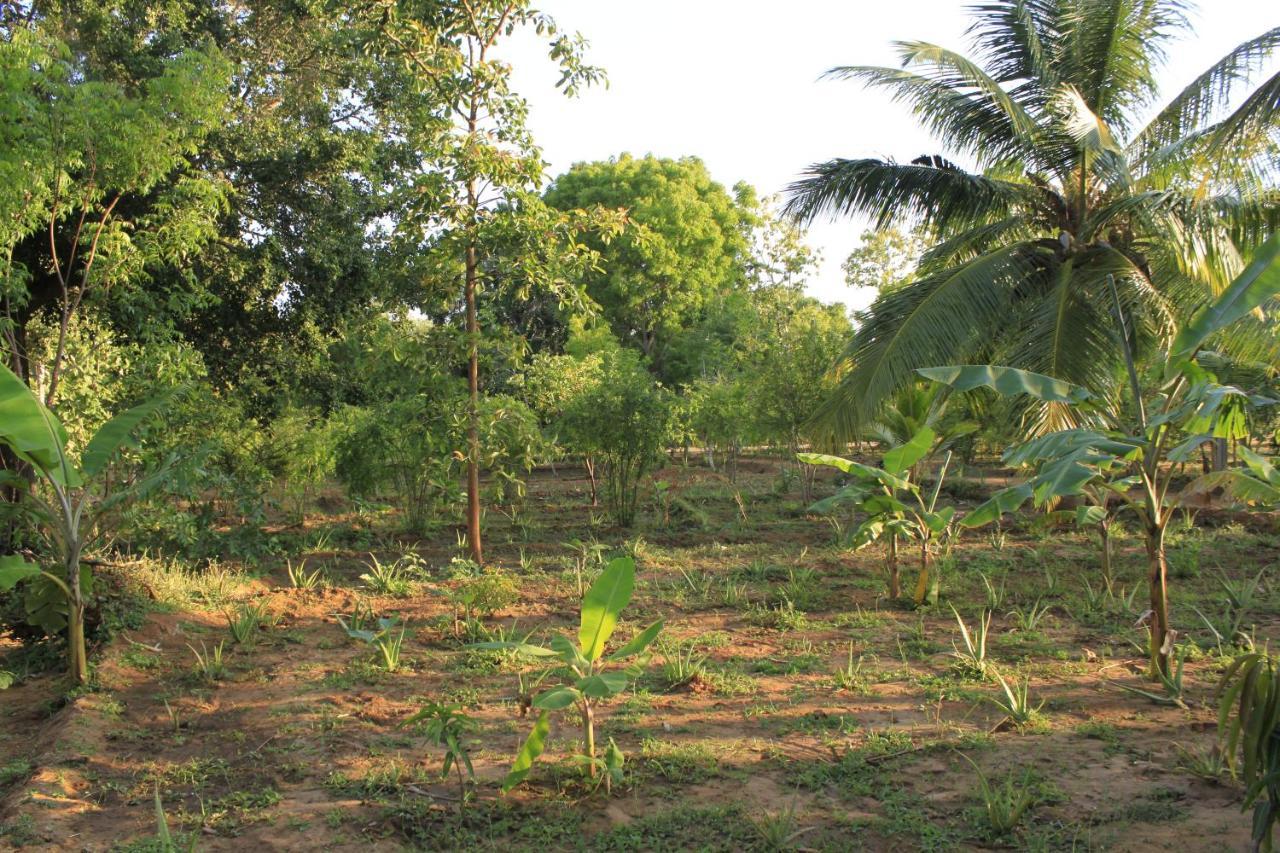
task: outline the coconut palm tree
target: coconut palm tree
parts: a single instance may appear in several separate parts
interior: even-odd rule
[[[972,8],[972,58],[925,42],[898,42],[903,67],[838,67],[828,73],[890,90],[967,168],[936,154],[901,163],[890,159],[836,159],[814,165],[789,188],[787,211],[803,223],[824,215],[867,215],[879,228],[910,220],[939,239],[921,258],[914,280],[873,302],[842,357],[840,385],[819,417],[820,425],[845,438],[874,421],[880,405],[921,367],[975,361],[1004,363],[1058,377],[1100,392],[1114,386],[1120,364],[1117,330],[1124,328],[1134,352],[1168,341],[1179,320],[1220,290],[1243,268],[1242,258],[1280,223],[1280,72],[1249,88],[1270,67],[1280,27],[1238,45],[1157,111],[1155,74],[1173,37],[1189,32],[1184,3],[1173,0],[985,0]],[[1053,405],[1038,411],[1040,431],[1069,424],[1071,412]]]

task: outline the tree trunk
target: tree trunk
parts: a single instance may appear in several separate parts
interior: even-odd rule
[[[595,461],[591,454],[586,454],[584,457],[584,465],[589,478],[590,488],[591,506],[594,507],[598,506],[598,490]]]
[[[1108,521],[1104,520],[1100,525],[1100,535],[1101,545],[1100,552],[1101,570],[1106,584],[1109,590],[1113,583],[1112,567],[1112,546]]]
[[[468,339],[468,384],[469,392],[468,415],[468,460],[467,464],[468,502],[467,517],[469,546],[472,560],[478,565],[483,565],[483,551],[481,537],[481,507],[480,503],[478,413],[479,397],[478,357],[478,322],[476,306],[477,254],[473,235],[466,248],[465,274],[466,327]],[[474,181],[468,188],[469,197],[475,202]]]
[[[890,537],[889,546],[889,591],[891,599],[897,599],[901,597],[900,575],[898,561],[898,547],[897,536],[895,535]]]
[[[1170,635],[1167,584],[1167,563],[1163,538],[1164,526],[1148,527],[1146,534],[1146,547],[1148,559],[1148,574],[1150,614],[1149,622],[1150,638],[1150,653],[1153,666],[1152,676],[1154,681],[1156,674],[1155,668],[1167,675],[1170,670],[1170,660],[1172,653],[1172,639]]]
[[[1228,444],[1226,438],[1214,438],[1211,442],[1211,463],[1213,472],[1218,472],[1226,470],[1228,462]]]

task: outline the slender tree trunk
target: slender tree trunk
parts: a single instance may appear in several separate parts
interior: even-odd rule
[[[1172,652],[1169,625],[1167,578],[1167,563],[1164,544],[1164,525],[1152,525],[1146,530],[1146,547],[1148,559],[1148,580],[1151,615],[1149,620],[1151,661],[1161,673],[1168,674],[1170,670],[1170,659]],[[1157,675],[1153,668],[1152,676]]]
[[[889,542],[889,592],[891,598],[896,599],[901,598],[901,587],[900,574],[898,560],[898,543],[896,535],[891,535]]]
[[[1212,471],[1217,472],[1226,470],[1228,463],[1228,444],[1226,438],[1214,438],[1211,442],[1211,459]]]
[[[1106,584],[1109,590],[1113,582],[1112,565],[1112,545],[1108,521],[1104,520],[1100,525],[1100,553],[1101,569]]]
[[[467,491],[468,505],[467,514],[468,536],[471,558],[478,565],[483,565],[483,550],[481,536],[481,510],[479,468],[480,451],[478,429],[479,408],[478,321],[476,306],[477,268],[477,254],[474,230],[466,246],[465,267],[465,292],[466,326],[468,341],[468,436]],[[479,206],[474,180],[468,184],[468,199],[474,211]]]
[[[584,466],[588,475],[590,486],[591,507],[598,507],[598,487],[595,460],[591,454],[584,454]]]

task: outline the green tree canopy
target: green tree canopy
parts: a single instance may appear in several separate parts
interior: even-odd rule
[[[640,349],[660,370],[673,337],[699,320],[704,309],[715,297],[745,286],[754,198],[736,197],[711,178],[704,164],[696,158],[666,159],[653,157],[635,158],[626,154],[608,161],[577,164],[554,181],[544,196],[552,206],[565,210],[599,207],[626,209],[630,227],[607,245],[594,245],[601,255],[600,269],[585,278],[587,294],[596,302],[621,340]]]

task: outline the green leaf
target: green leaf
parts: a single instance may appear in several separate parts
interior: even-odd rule
[[[486,650],[509,650],[532,657],[557,657],[558,653],[551,649],[530,644],[517,642],[483,642],[466,644],[466,648]]]
[[[1078,404],[1090,398],[1090,394],[1086,389],[1046,375],[1008,367],[985,365],[960,365],[953,366],[921,368],[916,371],[924,377],[949,386],[959,391],[966,391],[985,386],[1005,396],[1025,394],[1042,401]]]
[[[10,590],[20,581],[37,575],[41,572],[38,566],[17,555],[0,556],[0,590]]]
[[[1023,483],[999,491],[986,501],[964,516],[960,522],[963,527],[975,528],[994,522],[1004,514],[1015,511],[1034,495],[1031,483]]]
[[[545,743],[550,730],[549,712],[543,711],[539,716],[534,727],[526,739],[502,785],[503,793],[507,792],[519,784],[528,776],[533,764],[545,749]]]
[[[929,454],[936,438],[935,432],[929,426],[924,426],[917,431],[909,441],[894,448],[885,453],[883,459],[883,466],[885,470],[893,474],[899,474],[907,470]]]
[[[659,620],[646,628],[631,640],[608,657],[608,661],[618,661],[642,652],[657,638],[664,626],[663,620]]]
[[[1258,504],[1273,505],[1280,503],[1280,488],[1265,482],[1242,469],[1229,469],[1205,474],[1194,479],[1181,490],[1175,500],[1181,503],[1192,497],[1213,492],[1221,487],[1233,498],[1250,505]]]
[[[811,453],[797,454],[797,458],[806,464],[832,467],[865,480],[878,482],[894,491],[911,489],[911,483],[883,469],[873,467],[832,455]]]
[[[581,652],[588,661],[595,661],[602,655],[606,644],[616,627],[619,615],[630,600],[634,583],[634,561],[628,557],[619,557],[610,562],[588,591],[582,603],[579,642]]]
[[[1094,505],[1086,505],[1075,508],[1075,524],[1079,527],[1089,527],[1099,524],[1105,519],[1107,514],[1103,507]]]
[[[1280,292],[1280,234],[1274,234],[1256,251],[1250,264],[1215,301],[1200,311],[1181,330],[1171,346],[1165,373],[1166,379],[1171,379],[1210,337],[1246,315]]]
[[[21,458],[33,464],[37,469],[61,486],[77,486],[81,480],[65,457],[66,431],[58,420],[8,367],[0,363],[0,442],[8,446]]]
[[[1280,476],[1271,462],[1243,445],[1239,445],[1236,449],[1239,456],[1246,464],[1256,477],[1272,485],[1280,486]]]
[[[548,711],[560,710],[572,705],[581,699],[581,692],[573,687],[561,686],[541,693],[532,702],[533,706],[541,710]]]
[[[626,688],[628,681],[628,676],[623,672],[611,672],[589,676],[579,680],[575,685],[580,692],[589,698],[596,699],[608,698],[617,694]]]
[[[169,402],[173,392],[154,398],[113,417],[100,427],[85,447],[80,460],[81,470],[86,477],[92,478],[104,469],[112,456],[129,438],[134,429],[146,419]]]
[[[579,670],[584,670],[589,667],[589,663],[583,656],[577,647],[565,636],[557,634],[550,639],[549,644],[552,652],[569,666]]]

